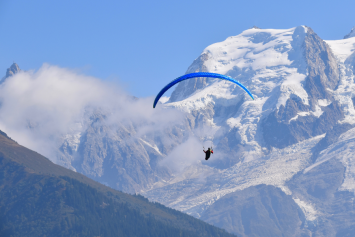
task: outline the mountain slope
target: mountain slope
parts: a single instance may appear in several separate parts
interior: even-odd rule
[[[310,27],[300,26],[295,28],[278,30],[253,28],[220,42],[207,47],[188,69],[187,73],[199,71],[215,72],[228,75],[240,81],[254,94],[255,100],[251,101],[240,88],[230,83],[214,79],[200,78],[184,81],[178,85],[166,103],[157,105],[155,110],[150,109],[152,102],[139,104],[145,99],[125,100],[125,106],[108,108],[105,104],[82,108],[81,116],[70,122],[70,129],[47,135],[48,140],[53,139],[51,159],[64,166],[77,171],[111,187],[133,193],[138,192],[152,200],[203,219],[241,235],[257,235],[268,225],[268,236],[277,236],[284,232],[293,233],[297,236],[350,236],[354,223],[351,216],[354,210],[352,204],[355,175],[351,158],[355,119],[355,107],[354,59],[355,37],[332,41],[323,41]],[[39,137],[43,120],[25,115],[21,125],[28,126],[22,134],[34,134],[34,139]],[[20,81],[22,72],[14,75],[0,87],[0,95],[12,96],[12,81]],[[203,146],[212,146],[215,152],[209,161],[204,161]],[[248,216],[241,206],[231,204],[231,200],[243,203],[255,211],[254,215]],[[293,214],[292,223],[281,222],[288,209]],[[120,119],[132,111],[143,119],[130,116]],[[39,73],[29,77],[35,81],[40,77]],[[0,107],[0,115],[8,112]],[[250,195],[250,200],[243,199],[243,195]],[[257,218],[261,223],[253,222],[252,217]],[[6,98],[2,98],[2,105],[6,105]],[[266,194],[267,199],[260,197],[261,193]],[[272,205],[275,200],[281,205]],[[231,218],[219,218],[224,215]]]
[[[350,33],[344,36],[344,39],[350,38],[355,36],[355,27],[353,27]]]
[[[0,179],[0,214],[1,223],[0,230],[1,236],[71,236],[77,235],[94,236],[112,236],[116,235],[135,236],[233,236],[221,230],[181,213],[164,207],[158,204],[150,203],[145,199],[139,196],[133,196],[116,191],[89,179],[84,176],[54,164],[44,157],[19,145],[1,132],[0,137],[0,164],[1,168]]]
[[[287,195],[281,190],[273,186],[263,185],[259,185],[247,188],[241,191],[237,191],[224,196],[209,207],[202,215],[201,219],[233,231],[241,236],[299,236],[303,234],[306,236],[309,231],[301,230],[305,222],[305,218],[303,212],[294,201],[291,196]]]
[[[353,133],[354,115],[353,93],[354,89],[354,66],[353,52],[355,44],[354,38],[336,41],[322,41],[310,27],[302,26],[287,30],[275,30],[249,29],[239,35],[207,47],[201,55],[189,68],[187,72],[208,71],[231,75],[249,88],[256,97],[256,101],[250,101],[238,88],[219,81],[202,78],[183,82],[175,89],[166,107],[175,107],[186,111],[196,117],[196,127],[209,126],[210,130],[201,139],[213,139],[216,154],[222,153],[207,163],[201,162],[202,166],[207,165],[214,169],[207,171],[195,166],[187,170],[184,179],[172,179],[170,183],[147,191],[144,195],[152,199],[186,212],[232,231],[240,235],[257,235],[262,226],[247,233],[243,221],[237,229],[239,217],[245,220],[241,214],[241,209],[236,210],[238,218],[225,219],[214,218],[212,213],[216,212],[215,201],[219,211],[225,204],[225,215],[229,214],[230,203],[224,196],[230,193],[237,193],[257,185],[264,184],[279,187],[286,194],[291,196],[293,200],[287,204],[289,208],[298,206],[305,216],[299,225],[294,222],[292,231],[299,236],[316,234],[320,236],[336,236],[345,236],[353,230],[348,228],[352,220],[338,216],[337,220],[329,217],[340,214],[337,208],[345,207],[353,195],[353,188],[345,189],[343,185],[352,183],[342,175],[346,169],[349,177],[354,177],[350,160],[332,161],[342,158],[321,153],[330,145],[337,142],[341,134],[346,132]],[[300,182],[294,183],[299,174],[320,160],[329,159],[327,166],[320,167],[317,171]],[[278,225],[268,236],[276,236],[284,232],[285,225]],[[325,197],[320,201],[312,196],[309,189],[324,190],[317,194]],[[268,210],[282,216],[281,210],[272,208]],[[354,212],[353,207],[348,207],[346,216]],[[315,180],[312,187],[307,186],[307,180]],[[263,213],[262,207],[255,206],[257,213]],[[331,177],[329,181],[325,181],[327,176]],[[334,166],[338,169],[327,169]],[[328,186],[324,186],[324,182],[328,182]],[[169,190],[169,195],[163,195]],[[347,154],[352,152],[347,149]]]

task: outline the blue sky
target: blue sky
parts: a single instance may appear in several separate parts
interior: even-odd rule
[[[355,2],[343,0],[333,1],[303,1],[252,1],[224,0],[214,1],[210,0],[170,1],[99,1],[35,0],[31,1],[19,0],[0,0],[0,77],[5,74],[7,68],[15,61],[23,70],[37,70],[45,63],[79,71],[84,74],[119,83],[131,94],[138,97],[154,96],[166,83],[185,73],[188,67],[208,45],[225,40],[229,36],[237,35],[243,31],[255,25],[261,28],[283,29],[303,25],[309,26],[323,39],[340,39],[349,32],[355,24],[354,12]]]

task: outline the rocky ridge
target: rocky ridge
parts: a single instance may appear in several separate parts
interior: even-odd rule
[[[344,39],[350,38],[355,36],[355,27],[353,27],[350,33],[344,36]]]

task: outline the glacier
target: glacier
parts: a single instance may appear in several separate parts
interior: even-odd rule
[[[345,140],[333,131],[351,129],[344,134],[355,134],[351,128],[354,123],[354,98],[353,91],[354,82],[353,57],[355,38],[350,38],[334,41],[322,41],[309,27],[301,26],[287,30],[273,30],[249,29],[238,35],[207,47],[186,72],[207,71],[221,73],[234,77],[249,88],[256,97],[256,101],[250,101],[234,86],[227,83],[208,79],[182,82],[175,90],[164,107],[174,107],[192,114],[203,115],[203,123],[210,128],[200,139],[205,140],[214,139],[216,153],[226,147],[223,143],[232,137],[234,142],[227,149],[243,150],[236,154],[240,157],[235,163],[221,169],[215,164],[209,165],[213,170],[203,169],[197,165],[186,170],[190,177],[185,175],[183,180],[171,179],[170,184],[160,185],[143,193],[151,199],[216,224],[221,221],[205,216],[218,200],[229,194],[260,185],[269,185],[280,188],[286,195],[290,195],[304,214],[304,226],[316,233],[315,227],[335,210],[324,210],[319,203],[306,195],[289,187],[294,177],[303,172],[305,174],[318,165],[337,157],[345,168],[345,177],[338,191],[353,191],[354,171],[352,167],[352,138]],[[275,147],[268,143],[265,134],[265,120],[281,110],[287,110],[282,126],[288,126],[298,122],[302,125],[310,119],[313,127],[325,122],[322,128],[318,127],[314,133],[298,138],[283,146]],[[322,144],[330,139],[339,141],[319,153]],[[317,86],[307,86],[311,76],[320,78]],[[274,131],[283,127],[274,126],[268,133],[272,136]],[[320,63],[324,64],[324,70],[313,69],[312,66],[318,67]],[[314,52],[317,45],[320,49],[319,56]],[[287,108],[293,99],[295,102],[293,108]],[[309,235],[306,230],[298,235]],[[338,142],[346,145],[339,147]],[[225,159],[232,155],[228,152]],[[235,232],[243,237],[242,232]],[[208,165],[201,162],[200,166]],[[328,69],[329,75],[324,75]],[[282,137],[276,142],[280,143]],[[224,224],[218,225],[225,228]],[[323,127],[328,125],[330,129]],[[314,87],[318,87],[316,92]]]

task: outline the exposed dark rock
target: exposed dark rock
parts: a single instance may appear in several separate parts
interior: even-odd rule
[[[142,187],[147,187],[154,179],[154,173],[148,163],[146,162],[147,156],[139,143],[130,137],[133,135],[128,131],[122,128],[115,128],[115,136],[111,128],[105,125],[105,119],[103,115],[98,114],[92,117],[93,123],[88,128],[81,138],[76,160],[73,163],[74,168],[78,171],[96,180],[106,180],[107,185],[130,193],[134,193]],[[135,157],[132,159],[132,151],[134,151]],[[134,133],[134,129],[130,132]]]
[[[326,99],[330,101],[334,101],[333,97],[326,89],[334,90],[337,86],[339,81],[339,72],[336,60],[328,45],[308,27],[303,47],[304,51],[304,55],[307,65],[308,76],[305,81],[304,87],[308,94],[309,106],[304,104],[299,97],[293,95],[287,101],[285,106],[281,106],[270,113],[263,123],[263,136],[266,143],[270,146],[279,148],[283,148],[314,136],[322,134],[330,130],[338,121],[344,117],[343,113],[339,105],[334,102],[326,107],[322,107],[323,113],[319,118],[312,115],[296,117],[299,112],[305,112],[314,111],[319,99]],[[293,120],[289,119],[296,118]]]
[[[294,197],[298,198],[305,203],[311,203],[316,209],[317,214],[317,219],[313,221],[306,221],[307,228],[313,232],[313,236],[353,236],[354,232],[353,224],[355,221],[355,209],[353,204],[355,196],[353,192],[343,191],[338,191],[344,180],[345,169],[341,162],[334,158],[322,163],[305,173],[300,173],[287,182],[287,185],[292,192]]]
[[[316,104],[318,99],[326,99],[333,100],[332,96],[331,96],[327,90],[327,88],[334,90],[338,84],[339,80],[339,72],[338,65],[336,59],[328,45],[310,28],[308,26],[307,31],[307,36],[305,37],[304,48],[304,54],[308,68],[308,76],[305,83],[305,88],[308,93],[310,101],[310,104],[313,110]]]
[[[258,185],[239,191],[234,192],[223,197],[210,206],[202,215],[201,219],[236,234],[240,237],[244,237],[261,236],[265,237],[290,236],[311,236],[307,230],[302,230],[303,225],[305,218],[301,210],[292,198],[276,187],[267,185]]]
[[[13,63],[10,67],[9,69],[8,67],[6,74],[6,78],[10,77],[11,76],[12,76],[20,71],[21,71],[19,67],[16,63]]]
[[[286,107],[280,106],[279,110],[276,110],[267,117],[263,123],[263,136],[266,143],[270,146],[279,148],[283,148],[314,136],[320,135],[329,131],[331,131],[338,121],[344,118],[343,112],[338,104],[334,102],[327,106],[322,108],[324,112],[318,119],[315,115],[302,116],[298,116],[298,118],[290,121],[290,118],[295,117],[297,109],[303,106],[292,99],[289,99],[286,104]]]
[[[5,82],[6,79],[21,71],[21,70],[17,64],[15,63],[13,63],[7,70],[5,77],[4,76],[0,82],[0,84],[4,82]]]
[[[187,97],[193,93],[197,90],[204,88],[207,84],[207,81],[210,79],[204,78],[192,78],[194,79],[184,81],[178,84],[176,88],[171,95],[169,102],[174,102]],[[200,55],[197,59],[195,59],[191,66],[190,66],[186,72],[186,74],[196,72],[207,72],[207,69],[203,62],[207,61],[210,57],[209,53],[205,53]]]
[[[8,67],[5,78],[7,78],[14,75],[15,74],[21,71],[19,67],[16,63],[13,63],[10,67],[9,69]]]
[[[344,63],[347,67],[348,69],[352,70],[352,73],[355,74],[355,52],[353,52],[346,60]]]
[[[169,179],[171,174],[165,166],[158,165],[163,158],[163,154],[169,153],[176,142],[182,143],[185,135],[179,127],[172,126],[164,130],[164,136],[160,133],[152,136],[150,139],[154,139],[154,142],[148,138],[144,141],[135,136],[137,132],[134,124],[129,121],[114,125],[109,125],[105,113],[101,111],[93,113],[85,130],[80,137],[80,141],[76,147],[66,141],[62,144],[57,155],[58,162],[62,165],[75,170],[93,179],[111,187],[120,190],[130,193],[135,193],[148,188],[154,183],[160,181],[161,178],[165,179]],[[147,143],[155,144],[160,147],[160,152],[148,145]]]
[[[313,149],[313,161],[315,161],[320,151],[324,150],[325,149],[330,145],[336,142],[340,135],[354,127],[355,126],[350,124],[344,123],[346,124],[336,124],[332,129],[328,131],[325,137],[317,143],[317,144]]]
[[[249,29],[262,29],[258,27],[254,25],[254,26]]]
[[[340,162],[335,159],[332,159],[329,161],[319,165],[307,172],[295,177],[287,183],[288,187],[293,191],[302,195],[310,198],[312,202],[322,201],[333,198],[334,194],[343,182],[345,168]]]
[[[350,33],[344,36],[344,39],[350,38],[355,36],[355,27],[353,27]]]

